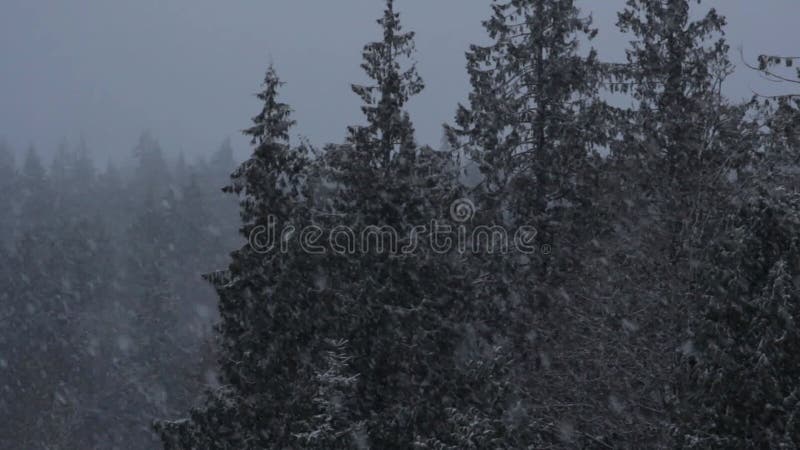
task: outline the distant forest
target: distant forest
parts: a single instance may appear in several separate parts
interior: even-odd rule
[[[200,276],[226,264],[228,250],[240,244],[235,200],[220,191],[235,166],[232,148],[226,143],[208,159],[189,163],[182,158],[168,161],[156,139],[144,133],[138,143],[132,143],[135,165],[96,170],[85,144],[60,146],[52,161],[42,161],[32,147],[16,165],[10,148],[0,145],[0,238],[0,297],[2,301],[0,341],[0,448],[157,448],[150,422],[156,418],[175,417],[192,405],[205,386],[216,385],[212,324],[217,315],[214,292]]]
[[[630,38],[625,63],[602,62],[590,45],[597,31],[572,0],[493,0],[484,24],[490,43],[465,49],[471,92],[444,129],[445,143],[439,150],[417,144],[407,103],[426,86],[414,63],[414,33],[403,28],[393,0],[388,0],[375,37],[363,50],[363,68],[371,83],[351,87],[362,101],[363,123],[350,126],[343,143],[293,142],[292,106],[282,102],[279,67],[268,67],[258,97],[262,105],[244,131],[253,144],[249,159],[237,163],[229,143],[197,162],[167,157],[154,137],[145,133],[133,146],[134,165],[97,169],[85,144],[61,146],[51,161],[43,161],[32,148],[17,162],[12,149],[0,145],[0,448],[29,449],[435,449],[800,448],[800,74],[798,57],[762,54],[744,66],[786,87],[786,94],[736,103],[722,95],[722,84],[734,68],[724,35],[725,19],[696,0],[629,0],[618,16],[618,28]],[[389,229],[414,253],[387,252],[379,244],[357,252],[333,238]],[[485,240],[447,247],[420,226],[434,222],[464,232],[486,231]],[[536,245],[491,247],[501,235],[521,230]],[[291,230],[266,246],[254,237],[272,229]]]

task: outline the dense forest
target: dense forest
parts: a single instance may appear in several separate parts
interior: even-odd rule
[[[0,282],[2,303],[0,337],[0,447],[11,449],[54,448],[153,448],[158,446],[149,426],[154,418],[172,417],[191,406],[204,387],[216,382],[212,326],[216,313],[214,291],[199,281],[201,275],[225,263],[228,249],[238,244],[236,204],[217,189],[235,165],[231,147],[226,143],[207,160],[190,163],[179,157],[170,162],[154,138],[144,133],[138,143],[133,143],[135,164],[121,168],[110,164],[103,172],[95,169],[85,144],[62,145],[47,165],[31,147],[17,165],[8,146],[0,147],[2,224],[0,254]]]
[[[133,146],[133,164],[97,170],[85,143],[63,144],[47,163],[31,148],[16,162],[16,150],[0,145],[0,447],[58,449],[311,449],[800,448],[800,93],[800,56],[762,55],[740,65],[784,86],[786,94],[737,102],[722,95],[724,81],[734,71],[733,53],[724,39],[725,18],[696,0],[628,0],[616,26],[629,38],[625,61],[604,61],[591,45],[598,31],[573,0],[495,0],[483,24],[490,41],[465,49],[471,91],[444,129],[440,149],[418,144],[407,104],[426,87],[414,61],[414,33],[405,28],[392,0],[386,0],[374,41],[364,45],[362,67],[370,83],[351,86],[362,103],[363,121],[348,128],[345,142],[321,145],[289,139],[295,132],[291,106],[282,101],[279,67],[268,67],[257,98],[262,106],[244,130],[253,145],[249,158],[237,164],[229,143],[196,162],[162,150],[156,138],[146,133]]]

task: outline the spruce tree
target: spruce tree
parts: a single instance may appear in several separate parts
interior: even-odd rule
[[[397,152],[413,152],[415,145],[413,134],[414,130],[408,114],[403,108],[409,99],[424,90],[424,84],[413,63],[406,69],[401,68],[402,61],[411,57],[415,49],[414,40],[414,32],[403,32],[399,14],[395,12],[393,0],[387,0],[383,17],[377,21],[383,32],[383,39],[369,44],[364,47],[362,55],[364,61],[361,66],[373,83],[369,85],[353,85],[352,89],[361,99],[364,104],[361,109],[366,117],[368,126],[349,127],[349,142],[355,146],[357,152],[365,152],[370,160],[370,167],[383,169],[387,174]]]
[[[372,83],[367,85],[353,85],[351,90],[359,96],[363,103],[361,108],[366,120],[366,125],[348,127],[347,145],[341,146],[327,157],[331,165],[341,167],[337,180],[347,192],[339,192],[337,210],[357,207],[362,215],[362,225],[395,225],[407,211],[402,210],[423,206],[410,203],[406,197],[409,191],[402,185],[408,181],[397,177],[410,175],[409,171],[414,162],[417,150],[412,122],[405,107],[410,98],[424,90],[424,83],[418,73],[412,59],[415,48],[413,32],[403,32],[399,13],[394,11],[394,1],[387,1],[383,17],[377,21],[382,31],[382,39],[365,45],[362,53],[363,59],[362,68]]]
[[[471,82],[469,103],[458,107],[455,127],[448,129],[451,142],[479,166],[482,177],[474,192],[478,208],[477,223],[488,226],[504,224],[509,231],[525,225],[536,228],[536,245],[552,245],[553,254],[540,251],[526,255],[477,253],[466,266],[473,278],[481,277],[476,299],[487,304],[486,311],[492,322],[504,325],[493,330],[492,342],[504,343],[505,357],[514,360],[513,370],[505,378],[517,400],[514,410],[517,441],[510,442],[550,446],[561,439],[549,424],[570,423],[587,436],[607,432],[612,426],[594,426],[592,416],[605,409],[607,398],[596,398],[596,387],[575,376],[568,366],[582,367],[578,372],[602,370],[603,362],[586,355],[595,341],[575,324],[595,320],[594,313],[603,309],[593,304],[576,306],[574,297],[591,295],[593,240],[596,235],[600,210],[596,203],[601,160],[597,153],[609,133],[609,109],[599,97],[601,65],[593,48],[585,48],[597,34],[590,17],[584,17],[573,0],[514,0],[492,2],[492,16],[483,24],[491,40],[488,45],[472,45],[466,59]],[[583,408],[559,408],[552,405],[581,402]],[[549,367],[550,355],[558,355],[560,367]]]
[[[296,446],[296,434],[304,430],[297,424],[310,415],[316,362],[313,358],[320,321],[329,320],[324,299],[319,298],[309,281],[316,272],[316,264],[295,245],[286,253],[279,252],[280,248],[263,249],[267,242],[250,241],[233,253],[227,270],[207,275],[219,295],[220,322],[217,327],[220,349],[220,378],[224,387],[209,393],[203,405],[193,410],[189,419],[175,422],[161,422],[157,426],[166,448],[284,448]],[[279,101],[277,93],[282,83],[271,66],[265,77],[262,91],[256,95],[264,106],[244,133],[252,138],[253,154],[235,170],[225,190],[240,196],[241,234],[248,240],[259,227],[279,233],[285,227],[302,225],[307,195],[306,179],[309,162],[303,150],[289,146],[289,132],[293,123],[289,106]]]
[[[359,247],[354,254],[334,255],[334,262],[326,273],[326,290],[335,296],[338,335],[326,337],[347,342],[345,377],[355,377],[346,387],[351,395],[338,414],[351,420],[343,429],[348,430],[350,446],[381,448],[462,448],[497,443],[504,427],[496,407],[505,400],[487,376],[496,362],[493,347],[483,339],[484,330],[470,334],[485,305],[472,302],[470,281],[462,274],[463,257],[453,248],[436,253],[428,235],[422,235],[414,252],[408,255]],[[346,225],[358,236],[369,227],[386,227],[399,236],[398,248],[406,245],[415,225],[429,225],[431,220],[449,220],[449,205],[462,195],[453,154],[416,146],[411,119],[403,105],[424,86],[412,63],[407,62],[413,48],[413,33],[403,33],[393,2],[387,0],[383,18],[379,20],[383,40],[365,45],[363,69],[374,82],[369,88],[355,85],[354,90],[363,100],[367,126],[351,127],[347,144],[330,148],[324,157],[323,178],[332,184],[329,226]],[[344,425],[318,419],[330,416],[330,405],[318,401],[316,413],[303,436],[334,435]],[[460,434],[461,427],[475,427],[465,436]]]

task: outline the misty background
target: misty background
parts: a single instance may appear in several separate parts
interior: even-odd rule
[[[362,45],[374,37],[383,3],[376,0],[348,0],[310,3],[279,0],[222,3],[208,0],[127,2],[92,0],[78,2],[6,0],[0,8],[0,137],[20,154],[32,143],[47,160],[64,138],[74,143],[83,137],[99,166],[103,167],[106,159],[130,158],[142,130],[156,136],[169,155],[184,151],[188,156],[209,153],[226,137],[231,137],[237,160],[248,155],[247,140],[240,133],[259,104],[252,94],[258,89],[265,64],[274,62],[284,80],[289,80],[281,95],[294,109],[298,127],[315,145],[344,140],[347,125],[361,121],[358,98],[349,89],[349,84],[365,80],[360,67]],[[490,15],[489,1],[437,0],[406,0],[398,3],[406,28],[416,32],[418,68],[427,88],[409,103],[419,142],[439,147],[442,122],[452,122],[456,104],[465,100],[469,88],[464,55],[470,44],[487,40],[480,22]],[[702,10],[713,6],[728,18],[727,37],[737,71],[726,82],[727,95],[734,100],[751,97],[754,91],[767,94],[782,90],[741,65],[737,47],[742,46],[749,62],[761,53],[790,54],[800,38],[800,3],[793,0],[773,0],[756,3],[745,0],[715,0],[704,2]],[[627,39],[613,26],[625,0],[578,3],[585,13],[591,13],[600,32],[593,44],[603,61],[623,61]]]

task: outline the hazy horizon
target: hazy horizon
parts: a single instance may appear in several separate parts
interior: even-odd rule
[[[207,0],[127,3],[90,0],[67,4],[50,0],[36,3],[8,0],[0,17],[0,99],[0,136],[19,153],[32,144],[47,156],[65,139],[75,143],[82,135],[99,165],[109,158],[129,157],[140,133],[148,131],[157,137],[168,154],[183,152],[190,157],[213,151],[224,138],[231,137],[239,159],[248,153],[248,141],[240,133],[257,109],[256,91],[271,60],[286,83],[282,98],[293,106],[298,124],[293,134],[306,136],[316,145],[344,140],[347,125],[362,123],[358,99],[349,89],[350,83],[365,81],[359,65],[362,45],[378,37],[377,19],[384,3],[363,0],[317,3],[313,10],[303,3],[283,1],[238,3],[236,7]],[[490,2],[441,1],[434,3],[418,1],[397,1],[405,28],[417,32],[417,66],[428,88],[409,103],[419,143],[439,146],[442,123],[452,121],[457,102],[465,100],[468,90],[464,53],[470,45],[487,39],[480,23],[488,16]],[[754,90],[773,93],[776,87],[740,65],[739,45],[751,61],[761,52],[790,53],[800,33],[793,22],[800,14],[800,3],[790,0],[776,0],[756,5],[744,0],[703,2],[700,8],[715,7],[728,18],[727,38],[732,50],[731,59],[739,67],[725,87],[731,99],[749,98]],[[584,13],[591,13],[600,32],[593,44],[603,60],[622,61],[626,39],[615,29],[616,15],[625,1],[615,0],[598,5],[583,1]]]

